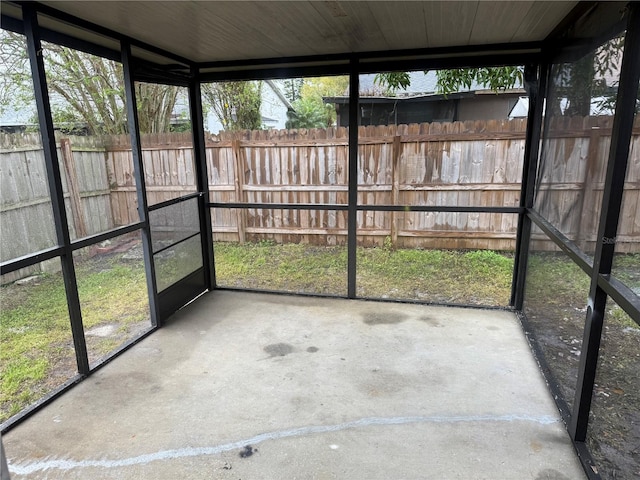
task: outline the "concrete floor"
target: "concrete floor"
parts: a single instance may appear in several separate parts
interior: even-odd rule
[[[13,479],[255,479],[584,479],[585,477],[516,318],[508,312],[227,292],[209,293],[175,315],[165,326],[2,438]]]

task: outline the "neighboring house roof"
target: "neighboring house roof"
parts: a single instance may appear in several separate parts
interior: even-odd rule
[[[285,106],[289,109],[293,108],[291,104],[284,94],[283,94],[281,89],[279,85],[273,80],[265,80],[265,82],[272,90],[280,100],[283,104]]]
[[[608,97],[601,96],[599,97],[592,97],[590,105],[590,116],[614,116],[615,105],[612,105]],[[521,96],[518,101],[514,106],[509,114],[509,118],[519,118],[528,116],[529,104],[529,99],[525,96]],[[560,109],[564,113],[568,105],[568,99],[564,98],[560,100]]]
[[[33,121],[36,116],[36,108],[35,103],[31,104],[24,104],[20,106],[14,106],[0,110],[0,127],[6,127],[23,126],[34,125]]]
[[[359,96],[360,103],[396,103],[419,102],[430,102],[444,100],[451,100],[465,98],[470,98],[482,96],[489,94],[496,94],[492,91],[480,90],[482,91],[468,91],[446,94],[419,94],[403,96]],[[322,97],[326,103],[341,104],[349,104],[349,96],[340,96],[338,97]],[[513,89],[501,92],[501,94],[517,95],[523,93],[523,89]]]
[[[438,92],[436,71],[430,71],[426,73],[419,71],[409,72],[410,83],[408,87],[395,90],[392,95],[386,94],[385,89],[375,83],[375,74],[360,75],[359,82],[360,100],[369,103],[385,103],[401,101],[432,101],[463,98],[469,98],[481,94],[496,93],[474,81],[469,88],[462,87],[458,92],[445,95]],[[325,102],[337,104],[349,104],[349,95],[345,95],[324,98]],[[501,93],[519,94],[523,92],[522,85],[516,85],[514,89],[507,90]]]
[[[394,96],[413,96],[421,94],[429,94],[436,93],[437,89],[437,78],[435,72],[430,71],[425,73],[417,71],[415,72],[409,72],[410,84],[406,89],[402,88],[398,89],[394,92]],[[385,89],[374,81],[377,74],[365,74],[359,76],[359,87],[360,95],[365,96],[385,96]]]
[[[394,91],[392,96],[395,98],[402,97],[406,97],[421,96],[438,93],[438,83],[436,71],[428,71],[425,73],[421,71],[409,72],[410,84],[407,88],[401,88]],[[376,74],[366,74],[360,76],[359,80],[360,84],[360,93],[364,96],[385,96],[383,88],[375,83],[375,78]],[[464,92],[483,91],[488,89],[485,86],[474,81],[469,88],[464,87],[459,90],[460,93]],[[513,89],[521,89],[523,85],[517,84]]]

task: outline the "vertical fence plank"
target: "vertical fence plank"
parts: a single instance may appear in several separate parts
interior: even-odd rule
[[[400,167],[399,169],[402,145],[400,135],[395,135],[393,141],[392,159],[391,170],[392,183],[391,202],[392,205],[398,205],[399,203]],[[393,247],[397,247],[398,237],[398,212],[391,212],[391,242]]]
[[[236,202],[244,202],[244,200],[245,167],[246,161],[243,154],[243,150],[239,139],[234,139],[232,144],[235,176],[234,179]],[[238,240],[242,244],[244,244],[246,240],[245,234],[246,224],[246,214],[245,209],[236,209],[237,217]]]
[[[69,138],[62,138],[60,141],[61,151],[62,153],[61,158],[66,176],[68,189],[70,193],[70,205],[72,213],[73,222],[75,229],[77,238],[84,238],[87,234],[87,230],[84,217],[84,211],[80,196],[79,185],[77,173],[77,169]]]

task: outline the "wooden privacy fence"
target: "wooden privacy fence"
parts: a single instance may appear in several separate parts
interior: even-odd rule
[[[506,121],[481,121],[364,127],[359,129],[358,202],[365,205],[518,206],[524,149],[525,119]],[[347,203],[348,131],[345,127],[315,130],[249,131],[208,136],[206,146],[211,201],[218,203],[235,202],[343,205]],[[537,205],[553,224],[588,251],[594,244],[612,121],[611,117],[555,118],[547,127],[550,139],[544,144],[540,189]],[[515,214],[431,212],[362,212],[358,213],[358,243],[364,245],[382,244],[386,239],[401,247],[510,250],[514,248],[517,220]],[[215,239],[226,241],[236,241],[272,239],[278,242],[299,242],[334,245],[346,242],[347,212],[337,210],[231,209],[216,208],[211,212]],[[145,137],[144,159],[150,203],[156,203],[195,190],[190,136],[172,135]],[[640,251],[640,120],[637,119],[625,190],[618,250]],[[137,216],[132,174],[117,156],[127,154],[128,140],[119,138],[108,147],[107,157],[114,174],[112,196],[115,216],[123,225]],[[553,245],[537,233],[535,248],[554,249]]]
[[[364,205],[518,206],[524,138],[524,121],[468,123],[359,127],[358,202]],[[348,132],[346,127],[326,130],[263,132],[252,132],[241,137],[224,134],[213,138],[207,145],[212,201],[219,203],[241,201],[260,203],[346,204],[348,192]],[[358,212],[358,243],[365,245],[382,244],[387,237],[395,245],[404,247],[445,248],[490,248],[502,250],[512,248],[517,221],[516,215],[498,214],[383,212]],[[243,211],[218,209],[214,212],[214,231],[221,240],[233,240],[270,238],[276,241],[299,241],[322,244],[345,243],[347,230],[347,212],[332,210],[324,211],[264,209]]]
[[[539,186],[535,207],[558,229],[569,238],[574,241],[586,252],[593,252],[595,247],[611,137],[613,117],[558,117],[548,126],[549,140],[544,142],[539,169]],[[636,115],[623,193],[623,202],[616,243],[616,251],[623,253],[640,251],[640,116]],[[535,242],[536,248],[546,248],[545,243]]]
[[[0,258],[4,261],[41,250],[58,244],[53,218],[43,151],[39,134],[0,135],[0,223],[2,230],[0,234]],[[58,155],[70,237],[74,239],[101,232],[115,227],[111,207],[111,193],[105,161],[105,151],[98,139],[86,137],[75,137],[73,141],[73,149],[69,139],[61,139],[58,143]],[[29,274],[33,269],[25,269],[12,275],[16,278]]]
[[[361,205],[515,206],[519,203],[525,128],[525,120],[505,120],[366,127],[359,128],[358,201]],[[348,132],[345,127],[315,130],[259,131],[208,135],[206,145],[211,202],[235,202],[346,205],[348,193]],[[611,123],[611,117],[557,118],[547,126],[550,139],[544,143],[537,206],[556,227],[588,251],[595,243],[598,211],[601,202]],[[129,136],[60,138],[58,154],[72,239],[139,221]],[[2,233],[1,242],[3,261],[56,245],[42,149],[37,135],[2,135],[0,156]],[[357,218],[360,245],[381,245],[387,240],[400,247],[513,250],[518,217],[514,214],[431,212],[359,212]],[[211,212],[214,238],[225,241],[252,241],[271,239],[280,242],[303,242],[324,245],[344,244],[347,232],[347,212],[343,210],[290,210],[274,208],[246,209],[214,208]],[[191,136],[182,134],[146,135],[142,137],[144,174],[150,206],[197,190]],[[619,251],[640,251],[640,120],[636,121],[627,177],[618,242]],[[539,234],[534,247],[548,250],[554,247]]]

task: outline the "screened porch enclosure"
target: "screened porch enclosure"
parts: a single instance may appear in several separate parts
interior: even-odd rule
[[[428,430],[461,449],[459,432],[440,431],[433,425],[469,422],[473,439],[484,422],[525,422],[511,432],[571,477],[579,464],[587,478],[633,478],[639,474],[640,408],[640,186],[640,10],[634,2],[531,2],[510,6],[497,2],[365,2],[269,2],[164,4],[153,12],[142,2],[3,2],[3,47],[11,45],[26,74],[6,80],[21,85],[20,100],[34,108],[34,123],[3,128],[0,138],[1,303],[2,433],[10,470],[21,479],[53,467],[62,475],[64,468],[27,459],[20,435],[30,435],[49,410],[69,419],[80,397],[100,403],[91,388],[104,379],[114,391],[128,376],[162,377],[162,370],[139,370],[127,365],[148,350],[164,366],[161,351],[193,366],[194,356],[154,344],[185,335],[216,380],[165,365],[168,376],[194,375],[194,383],[181,387],[217,397],[218,408],[242,393],[229,383],[225,362],[241,362],[243,337],[255,351],[248,357],[292,382],[283,399],[300,417],[268,426],[258,416],[214,439],[202,457],[224,469],[236,447],[249,458],[272,440],[295,443],[291,429],[306,428],[303,441],[318,446],[325,432],[380,425],[409,425],[425,432],[396,432],[419,443]],[[488,359],[479,372],[500,398],[517,369],[530,372],[522,391],[487,416],[481,385],[449,363],[454,356],[472,372],[467,354],[492,343],[500,352],[526,339],[530,350],[509,351],[514,360]],[[492,72],[512,66],[517,82],[496,92],[479,81],[444,95],[438,91],[456,69]],[[322,407],[337,400],[324,390],[333,372],[338,383],[363,386],[354,396],[354,410],[322,414]],[[61,97],[103,111],[103,118],[71,122],[60,110]],[[258,94],[264,103],[251,128],[239,108],[216,102],[223,95],[240,95],[248,105]],[[361,348],[383,349],[390,371],[359,350],[353,378],[345,366],[353,337],[362,340]],[[103,82],[93,96],[60,85],[74,85],[73,61]],[[386,73],[425,78],[422,92],[380,84]],[[133,411],[167,385],[165,380],[136,383]],[[107,465],[89,465],[98,455],[77,450],[77,476],[96,466],[105,475],[128,475]],[[318,367],[323,357],[320,383],[312,385],[290,373],[307,361]],[[439,382],[425,365],[430,359],[450,369],[441,398],[428,390]],[[227,34],[222,40],[207,30],[197,42],[187,24],[206,20]],[[152,451],[186,452],[184,443],[168,432]],[[138,443],[110,457],[132,461],[149,453]],[[310,91],[320,106],[316,123],[304,117]],[[555,457],[550,444],[534,448],[537,437],[547,434],[563,446]],[[524,400],[529,394],[546,403],[549,392],[555,401],[540,411]],[[201,348],[192,329],[230,341],[229,346],[208,338]],[[435,462],[444,473],[455,459],[442,453]],[[420,459],[408,455],[407,476],[420,469]],[[399,446],[378,438],[380,451],[398,452]],[[415,412],[396,394],[409,388]],[[419,373],[415,388],[406,376],[409,363]],[[268,385],[245,385],[257,399]],[[438,412],[444,398],[455,399],[450,411]],[[370,372],[383,372],[386,380],[364,379]],[[468,329],[454,318],[470,312]],[[335,476],[350,454],[343,454],[332,471]],[[341,432],[331,447],[350,444]],[[387,335],[406,343],[389,347]],[[174,31],[172,46],[160,31]],[[187,418],[207,413],[197,405]],[[218,424],[226,429],[238,412]],[[242,27],[252,43],[237,38]],[[403,106],[408,100],[420,102],[420,108]],[[217,114],[221,131],[211,131]],[[522,460],[517,468],[537,469]],[[136,19],[121,25],[122,14]],[[112,435],[136,434],[114,429]]]

